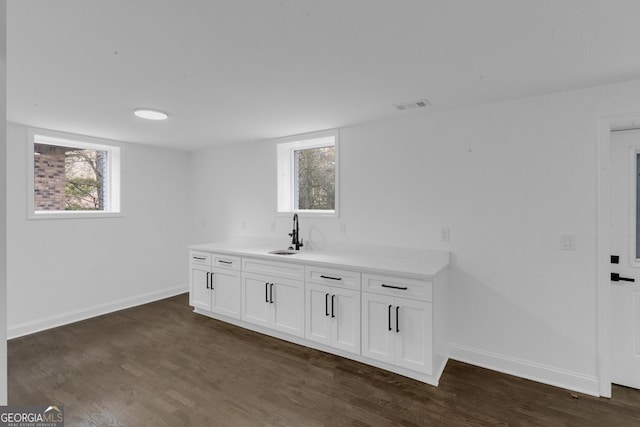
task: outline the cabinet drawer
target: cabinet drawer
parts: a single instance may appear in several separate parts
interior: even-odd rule
[[[304,280],[305,274],[304,266],[292,263],[267,261],[255,258],[242,258],[242,272],[249,272],[266,275],[299,280]]]
[[[340,270],[320,267],[308,266],[305,268],[306,274],[306,282],[311,283],[327,285],[346,288],[360,291],[361,281],[361,274],[357,272],[345,270]]]
[[[190,251],[190,263],[193,264],[201,265],[206,266],[210,266],[211,264],[211,254],[206,252],[194,251]]]
[[[240,271],[241,267],[241,257],[234,256],[221,254],[211,254],[212,260],[212,266],[215,267],[228,269],[238,271]]]
[[[397,296],[427,301],[432,301],[432,283],[428,281],[423,281],[412,279],[389,276],[374,275],[362,273],[362,291],[372,292],[379,294]]]

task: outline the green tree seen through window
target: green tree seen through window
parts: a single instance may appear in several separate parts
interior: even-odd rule
[[[305,210],[335,210],[335,146],[329,146],[299,150],[295,150],[296,203],[296,209]]]
[[[78,149],[65,152],[65,210],[104,210],[104,165],[106,158],[106,152],[96,150]]]

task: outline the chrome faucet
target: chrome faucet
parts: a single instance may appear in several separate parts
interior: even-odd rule
[[[294,212],[293,221],[293,229],[291,233],[288,235],[292,237],[291,247],[290,245],[289,249],[292,250],[295,248],[295,250],[299,250],[303,245],[302,239],[299,238],[299,231],[298,214]]]

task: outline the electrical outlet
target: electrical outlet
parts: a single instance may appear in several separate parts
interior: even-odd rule
[[[448,228],[442,228],[441,231],[441,241],[444,242],[449,242],[450,240],[450,229]]]

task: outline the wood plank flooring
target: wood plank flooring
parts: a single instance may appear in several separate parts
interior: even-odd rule
[[[640,426],[640,391],[619,387],[614,388],[612,399],[595,398],[453,361],[449,362],[438,388],[372,367],[249,331],[192,313],[186,294],[13,340],[8,343],[9,401],[10,405],[65,405],[66,426],[387,426],[474,426],[478,425],[585,426]]]

